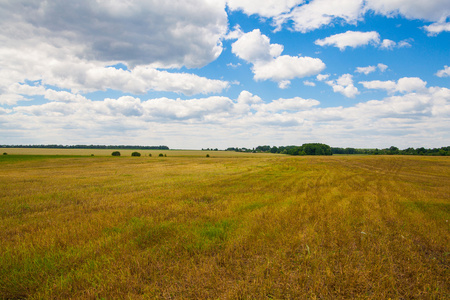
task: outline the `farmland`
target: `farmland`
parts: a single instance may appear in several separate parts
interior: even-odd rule
[[[122,157],[112,157],[109,150],[58,150],[35,153],[36,149],[4,149],[8,154],[0,157],[0,298],[118,299],[294,299],[337,298],[381,299],[394,298],[449,298],[450,294],[450,157],[388,156],[362,156],[296,157],[280,155],[222,152],[157,150],[141,151],[142,157],[132,157],[124,150]],[[162,152],[168,157],[157,157]]]

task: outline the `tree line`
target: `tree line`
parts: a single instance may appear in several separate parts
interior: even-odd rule
[[[39,148],[62,149],[130,149],[151,150],[169,150],[168,146],[161,145],[159,146],[152,146],[130,145],[65,145],[48,144],[44,145],[0,145],[0,148]]]
[[[226,151],[247,152],[259,153],[263,152],[268,153],[275,153],[293,155],[332,155],[332,149],[329,145],[318,143],[306,143],[301,146],[297,146],[293,145],[289,146],[282,146],[278,147],[274,146],[272,147],[268,145],[260,146],[256,146],[258,147],[252,149],[246,148],[227,148]]]
[[[322,155],[343,154],[352,155],[350,154],[371,155],[416,155],[439,156],[450,156],[450,146],[438,148],[430,148],[428,149],[423,147],[415,148],[410,147],[402,150],[394,146],[382,149],[367,149],[349,148],[331,147],[325,144],[317,143],[308,143],[301,146],[280,146],[280,147],[265,145],[250,149],[251,148],[239,148],[231,147],[226,149],[226,151],[261,153],[276,153],[292,155]]]

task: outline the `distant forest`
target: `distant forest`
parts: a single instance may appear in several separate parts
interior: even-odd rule
[[[150,150],[169,150],[169,147],[161,145],[159,146],[151,146],[129,145],[61,145],[52,144],[48,145],[0,145],[0,148],[38,148],[61,149],[129,149]]]
[[[422,147],[420,148],[409,148],[401,150],[393,145],[390,148],[380,149],[369,149],[345,148],[331,147],[325,144],[315,143],[311,143],[300,146],[282,146],[278,147],[274,146],[273,147],[266,145],[257,147],[252,149],[246,148],[227,148],[226,151],[247,152],[251,152],[256,153],[260,152],[271,153],[276,153],[292,155],[321,155],[344,154],[387,155],[418,155],[441,156],[450,156],[450,146],[438,148],[427,149]]]

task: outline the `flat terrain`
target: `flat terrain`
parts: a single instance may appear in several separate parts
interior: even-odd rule
[[[186,299],[409,299],[413,298],[450,299],[450,157],[370,156],[296,157],[277,155],[197,151],[191,153],[151,150],[152,156],[130,157],[111,157],[112,150],[78,152],[41,152],[49,155],[13,155],[13,149],[2,149],[9,154],[0,156],[0,299]],[[165,153],[168,157],[157,157],[157,153]],[[81,155],[88,156],[64,156],[60,154]]]

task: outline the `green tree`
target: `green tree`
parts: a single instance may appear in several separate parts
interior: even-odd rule
[[[130,155],[133,156],[137,156],[138,157],[142,155],[138,152],[134,152]]]
[[[118,151],[114,151],[113,153],[112,151],[112,156],[119,156],[122,154]]]

